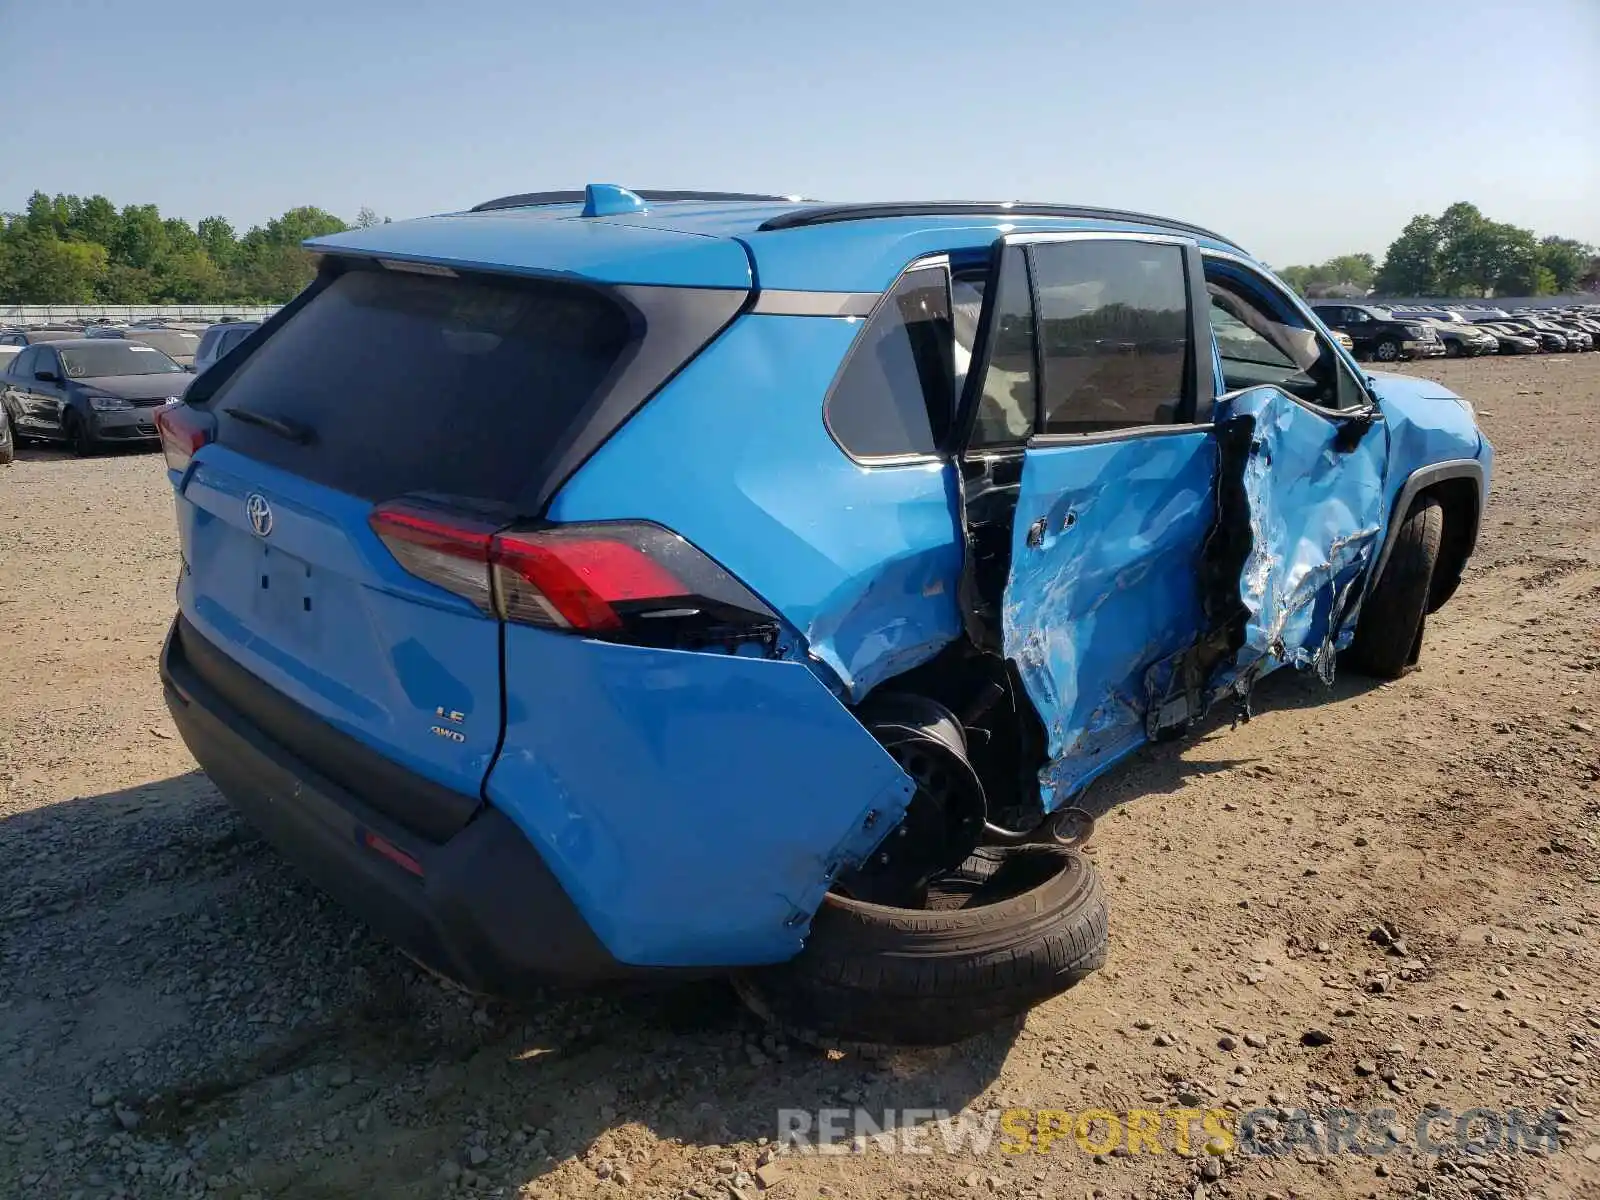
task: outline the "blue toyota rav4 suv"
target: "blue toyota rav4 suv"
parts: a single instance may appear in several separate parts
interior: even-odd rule
[[[1285,663],[1331,678],[1336,656],[1386,678],[1416,664],[1426,615],[1451,596],[1474,544],[1493,456],[1468,403],[1431,381],[1365,374],[1302,303],[1231,240],[1181,222],[1110,210],[1014,203],[827,204],[748,194],[644,192],[597,184],[316,239],[317,279],[159,416],[183,549],[177,615],[160,660],[168,703],[186,743],[226,797],[322,886],[425,964],[484,992],[686,973],[730,973],[755,1007],[789,1028],[839,1039],[950,1041],[1062,990],[1104,960],[1107,915],[1094,870],[1080,854],[1085,786],[1143,743],[1181,734],[1221,699],[1246,706],[1255,680]]]

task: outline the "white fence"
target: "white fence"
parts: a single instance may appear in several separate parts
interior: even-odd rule
[[[0,325],[7,324],[37,325],[55,322],[77,322],[105,319],[115,322],[129,322],[159,317],[171,319],[212,320],[228,317],[259,319],[269,316],[282,306],[222,304],[205,305],[159,304],[133,305],[14,305],[0,304]]]

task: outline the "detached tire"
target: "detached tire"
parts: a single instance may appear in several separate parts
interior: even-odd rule
[[[1402,525],[1382,574],[1363,606],[1351,652],[1352,665],[1361,672],[1383,679],[1399,679],[1418,664],[1435,568],[1438,561],[1444,526],[1443,508],[1437,500],[1425,497],[1415,502]]]
[[[1106,902],[1093,863],[1074,850],[1040,845],[1007,848],[996,869],[976,872],[978,886],[962,908],[936,910],[904,909],[866,903],[829,894],[815,917],[804,951],[790,962],[740,975],[734,983],[750,1008],[797,1040],[819,1045],[927,1046],[952,1044],[995,1026],[1064,991],[1105,963],[1108,931]]]

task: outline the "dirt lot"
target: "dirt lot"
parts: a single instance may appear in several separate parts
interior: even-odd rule
[[[1275,676],[1260,692],[1254,721],[1145,753],[1095,792],[1110,811],[1093,841],[1113,902],[1111,967],[1013,1029],[953,1049],[864,1060],[774,1042],[716,985],[651,997],[559,997],[518,1012],[443,988],[323,901],[229,812],[176,740],[161,701],[154,659],[171,610],[177,557],[160,459],[143,453],[80,461],[33,449],[0,475],[0,1196],[431,1196],[444,1194],[697,1196],[1492,1197],[1600,1196],[1600,354],[1427,366],[1475,401],[1499,452],[1495,495],[1466,585],[1429,627],[1423,670],[1392,686]],[[1317,1154],[1307,1146],[1283,1157],[1086,1154],[1067,1139],[1046,1156],[960,1153],[781,1156],[756,1179],[782,1108],[1031,1108],[1322,1107],[1393,1107],[1407,1129],[1424,1107],[1561,1110],[1568,1146],[1557,1154]],[[1382,924],[1403,944],[1385,947],[1371,936]]]

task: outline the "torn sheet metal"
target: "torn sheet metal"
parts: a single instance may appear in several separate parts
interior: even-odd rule
[[[1389,432],[1381,419],[1365,427],[1318,413],[1271,387],[1245,390],[1218,401],[1218,428],[1249,424],[1249,450],[1240,463],[1251,539],[1239,583],[1239,597],[1246,614],[1242,644],[1232,662],[1213,678],[1212,697],[1230,690],[1244,697],[1255,680],[1283,664],[1316,671],[1323,680],[1331,682],[1336,654],[1352,640],[1367,571],[1378,549],[1383,520]]]
[[[1042,806],[1051,812],[1145,740],[1146,669],[1191,645],[1204,620],[1196,562],[1212,521],[1216,450],[1208,429],[1178,434],[1089,443],[1030,447],[1026,455],[1013,528],[1012,564],[1003,607],[1004,650],[1015,664],[1048,736],[1048,761],[1040,777]]]

